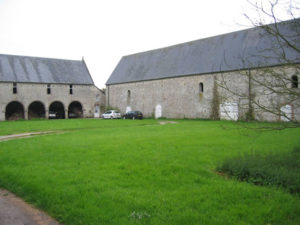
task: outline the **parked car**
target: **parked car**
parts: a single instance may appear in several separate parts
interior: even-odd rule
[[[50,111],[49,112],[49,119],[55,119],[57,115],[56,116],[56,112]]]
[[[105,119],[117,119],[121,118],[121,115],[119,111],[115,110],[110,110],[108,111],[103,114],[102,115],[101,117]]]
[[[143,114],[139,111],[129,111],[125,114],[124,114],[122,118],[125,119],[134,119],[132,120],[137,119],[143,119]]]

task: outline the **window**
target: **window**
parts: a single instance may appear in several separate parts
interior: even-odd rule
[[[292,88],[298,88],[298,77],[299,76],[295,75],[291,77],[292,83]]]
[[[49,84],[47,84],[47,94],[50,95],[51,93],[51,85]]]
[[[13,83],[13,94],[17,94],[17,83]]]
[[[73,85],[69,85],[69,92],[71,96],[73,93]]]
[[[129,89],[127,92],[127,105],[130,105],[131,97],[131,92]]]
[[[199,92],[202,93],[204,92],[204,86],[202,82],[200,82],[199,85]]]

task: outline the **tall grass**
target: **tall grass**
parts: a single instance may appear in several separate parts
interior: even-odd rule
[[[296,147],[293,151],[280,153],[263,155],[262,154],[246,155],[225,160],[222,165],[218,167],[218,171],[222,172],[230,176],[230,177],[234,177],[242,181],[246,181],[258,185],[273,185],[281,188],[285,188],[292,193],[300,194],[300,147]]]

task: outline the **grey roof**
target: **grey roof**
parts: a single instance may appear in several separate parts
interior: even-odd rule
[[[43,58],[23,56],[7,55],[0,54],[0,82],[13,82],[48,83],[55,84],[53,83],[68,84],[93,84],[93,81],[89,73],[84,61]]]
[[[249,68],[255,68],[275,65],[293,62],[300,62],[299,51],[295,51],[287,46],[284,42],[279,43],[275,40],[275,36],[269,34],[261,27],[257,27],[249,29],[212,37],[185,43],[173,46],[122,57],[122,58],[106,83],[107,85],[121,83],[150,80],[166,78],[199,74],[207,74],[217,72],[231,71]],[[300,44],[299,36],[300,32],[300,19],[278,23],[277,25],[281,33],[299,48]],[[284,53],[286,57],[280,57]],[[267,25],[274,28],[274,25]]]

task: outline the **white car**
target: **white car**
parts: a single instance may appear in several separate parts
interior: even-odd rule
[[[102,113],[102,118],[107,119],[117,119],[121,118],[121,113],[118,111],[114,110],[110,110],[108,111],[103,114]]]
[[[49,119],[55,119],[57,115],[56,112],[50,111],[49,114]]]

